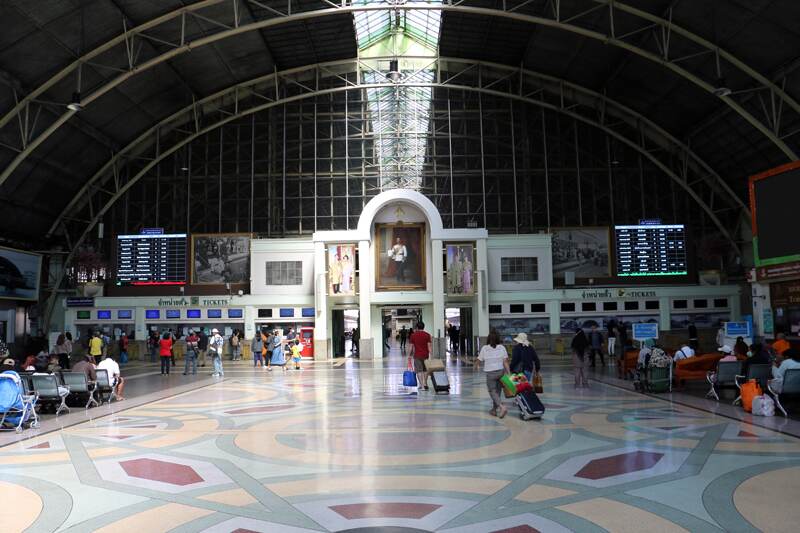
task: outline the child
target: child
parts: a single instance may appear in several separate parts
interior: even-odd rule
[[[302,348],[300,345],[300,340],[295,338],[293,345],[291,346],[292,360],[295,366],[295,370],[302,370],[300,365],[302,358],[301,354],[302,352]]]

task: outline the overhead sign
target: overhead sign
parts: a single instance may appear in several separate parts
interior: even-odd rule
[[[745,321],[741,321],[737,322],[724,322],[725,330],[725,337],[750,337],[751,333],[751,329],[749,323]]]
[[[95,302],[94,297],[66,297],[66,305],[68,308],[83,307],[94,307]]]
[[[164,228],[142,228],[140,232],[141,235],[160,235],[164,234]]]
[[[658,324],[654,322],[652,323],[648,322],[646,323],[636,323],[632,324],[633,336],[634,340],[643,341],[649,339],[658,339]]]

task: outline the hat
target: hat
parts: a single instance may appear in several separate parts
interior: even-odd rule
[[[528,340],[527,334],[523,332],[520,332],[513,340],[516,342],[521,344],[525,346],[527,346],[530,344]]]
[[[655,340],[653,339],[646,339],[644,342],[645,346],[649,348],[653,348],[655,345]]]
[[[16,364],[15,360],[11,358],[7,358],[2,361],[2,365],[5,366],[9,366],[14,367]]]
[[[718,347],[718,351],[723,353],[730,354],[731,354],[733,350],[732,349],[730,346],[726,345],[723,346],[719,348]]]
[[[211,334],[217,334],[219,333],[218,329],[214,328],[213,328],[211,332],[213,333]]]

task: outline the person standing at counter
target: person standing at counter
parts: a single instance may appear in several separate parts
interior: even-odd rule
[[[170,364],[172,355],[173,343],[171,332],[165,332],[159,342],[159,353],[161,364],[161,375],[169,375],[170,371]]]
[[[92,359],[93,364],[102,356],[103,350],[103,341],[101,337],[99,331],[95,331],[93,335],[89,341],[89,355]]]
[[[183,375],[188,375],[190,366],[192,369],[192,375],[197,375],[197,355],[199,338],[194,331],[191,331],[189,336],[186,338],[187,350],[185,357],[185,367]]]
[[[262,361],[263,339],[263,334],[261,331],[257,331],[253,338],[251,342],[251,351],[253,355],[254,368],[261,364],[263,365]]]
[[[208,347],[208,337],[205,331],[205,329],[201,328],[198,337],[198,358],[200,363],[200,367],[206,367],[206,355]]]
[[[208,341],[208,349],[211,354],[214,371],[211,376],[218,377],[224,377],[224,374],[222,362],[222,355],[224,343],[225,342],[223,338],[219,333],[218,329],[214,328],[211,332],[212,334]]]

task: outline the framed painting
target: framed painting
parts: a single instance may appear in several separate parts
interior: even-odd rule
[[[473,296],[475,291],[474,284],[474,246],[471,244],[446,244],[446,253],[447,289],[447,294],[451,296]]]
[[[192,271],[191,280],[192,284],[223,285],[227,283],[236,284],[250,283],[250,234],[194,234],[191,241],[192,247],[191,255],[192,261]]]
[[[425,227],[423,223],[403,224],[375,224],[375,266],[376,290],[388,291],[411,290],[424,290],[426,286],[425,271]]]
[[[328,273],[328,294],[331,296],[340,296],[355,295],[355,256],[356,250],[354,244],[330,244],[327,249]]]
[[[564,279],[566,271],[573,271],[577,279],[601,278],[610,277],[609,244],[609,227],[579,227],[574,228],[552,228],[552,256],[554,279]]]

